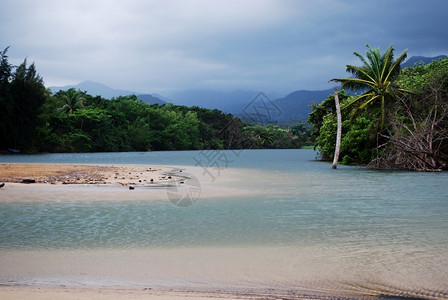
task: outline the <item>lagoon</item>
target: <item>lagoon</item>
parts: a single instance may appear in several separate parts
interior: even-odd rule
[[[448,174],[368,170],[344,165],[333,171],[330,164],[315,160],[316,153],[312,150],[228,150],[224,151],[176,151],[170,152],[4,155],[0,156],[0,163],[48,163],[166,165],[183,168],[195,176],[203,192],[193,205],[186,207],[174,206],[167,197],[152,197],[151,191],[139,191],[142,196],[136,200],[122,195],[102,197],[99,191],[115,187],[48,187],[29,194],[22,194],[19,200],[0,192],[0,284],[91,286],[129,286],[174,289],[245,291],[283,295],[288,294],[301,295],[362,297],[368,295],[408,296],[430,298],[448,298]],[[92,201],[86,197],[98,197]]]

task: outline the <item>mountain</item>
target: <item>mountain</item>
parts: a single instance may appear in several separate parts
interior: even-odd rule
[[[230,113],[237,117],[239,117],[246,121],[256,121],[250,115],[255,113],[259,115],[265,113],[272,112],[267,119],[257,121],[274,123],[308,119],[308,115],[311,111],[311,103],[314,101],[321,102],[333,93],[333,89],[325,90],[311,91],[307,90],[295,91],[282,98],[270,98],[265,94],[258,91],[240,90],[228,92],[223,91],[203,90],[192,90],[182,91],[171,95],[172,102],[177,105],[196,106],[212,109],[219,109],[226,113]]]
[[[241,103],[248,103],[259,93],[256,91],[241,90],[231,91],[199,90],[186,90],[170,94],[170,98],[174,104],[178,105],[193,106],[197,106],[212,109],[218,109],[227,112],[233,112],[245,106]]]
[[[61,90],[67,90],[71,88],[85,92],[90,95],[95,96],[100,96],[103,98],[108,99],[115,98],[120,96],[137,95],[137,98],[143,102],[150,104],[154,104],[156,103],[161,104],[165,104],[168,102],[161,99],[163,97],[156,94],[140,94],[132,91],[126,90],[114,89],[107,86],[103,84],[91,81],[84,81],[76,85],[70,85],[59,87],[48,87],[54,93],[55,93]]]
[[[90,95],[95,96],[100,96],[106,99],[110,99],[114,97],[131,95],[136,93],[131,91],[126,90],[114,89],[107,86],[103,84],[91,81],[84,81],[76,85],[70,85],[59,87],[48,87],[54,93],[55,93],[61,90],[67,90],[71,88],[78,89],[84,92],[86,92]]]
[[[279,108],[280,112],[278,119],[278,121],[283,122],[287,122],[293,120],[303,120],[307,119],[309,114],[312,110],[311,105],[313,101],[320,103],[324,100],[331,94],[333,94],[333,89],[326,90],[319,90],[315,91],[303,90],[293,92],[282,98],[274,100],[273,103]]]
[[[166,104],[169,102],[160,99],[160,98],[152,94],[141,94],[137,95],[138,100],[151,105],[153,104],[157,104],[161,105]]]
[[[432,57],[416,56],[412,56],[401,65],[401,68],[412,67],[417,63],[422,62],[425,64],[428,64],[433,61],[436,60],[442,59],[448,57],[445,55],[438,55],[440,56]]]

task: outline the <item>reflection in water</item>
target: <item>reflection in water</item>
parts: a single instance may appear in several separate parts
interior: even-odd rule
[[[311,161],[310,152],[248,151],[241,155],[242,161],[234,161],[235,168],[224,169],[213,183],[199,169],[191,168],[203,188],[199,201],[187,208],[180,208],[171,204],[163,193],[139,190],[132,194],[120,192],[119,187],[20,187],[0,193],[0,284],[41,284],[139,286],[164,288],[213,289],[274,294],[291,297],[295,295],[337,295],[341,296],[388,295],[429,298],[448,298],[448,198],[447,174],[430,174],[403,172],[379,172],[347,167],[332,171],[329,165]]]

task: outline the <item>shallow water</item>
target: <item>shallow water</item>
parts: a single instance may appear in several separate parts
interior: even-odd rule
[[[173,205],[162,192],[153,197],[150,191],[138,191],[137,197],[109,191],[115,187],[74,187],[44,187],[32,193],[24,188],[15,194],[0,192],[0,283],[23,284],[110,285],[209,289],[289,291],[300,294],[361,296],[368,295],[388,295],[433,298],[448,298],[448,173],[380,172],[344,166],[332,171],[330,164],[314,161],[315,152],[308,150],[246,150],[241,152],[225,151],[214,153],[216,160],[206,168],[210,154],[199,151],[176,152],[83,154],[58,154],[19,156],[0,156],[0,162],[89,163],[197,166],[193,168],[184,167],[199,180],[203,193],[194,205],[184,208]]]

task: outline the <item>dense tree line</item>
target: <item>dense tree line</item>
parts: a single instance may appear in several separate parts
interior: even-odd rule
[[[0,125],[0,150],[18,149],[24,152],[94,152],[172,150],[266,148],[298,148],[307,137],[304,131],[296,130],[298,125],[289,130],[272,125],[265,126],[259,125],[254,126],[244,123],[238,118],[220,111],[196,107],[176,106],[172,104],[162,105],[150,105],[139,101],[135,95],[115,98],[110,100],[92,96],[84,92],[72,89],[60,91],[53,95],[45,87],[42,79],[37,73],[34,64],[27,66],[26,60],[18,67],[8,64],[7,48],[1,53],[0,78],[0,106],[2,110]]]
[[[341,152],[342,162],[348,164],[365,164],[377,168],[391,168],[421,170],[441,170],[447,168],[448,156],[448,58],[435,61],[427,65],[421,64],[400,71],[400,65],[406,57],[406,51],[395,60],[393,58],[393,49],[391,45],[383,55],[378,49],[371,49],[369,46],[365,57],[355,53],[362,61],[362,67],[347,65],[347,71],[354,75],[350,78],[334,79],[346,89],[361,91],[359,95],[349,96],[344,90],[338,94],[342,109],[342,135]],[[319,105],[315,104],[308,121],[313,124],[313,133],[316,138],[316,145],[320,150],[324,159],[332,159],[335,148],[336,136],[336,121],[334,96],[332,94]]]

